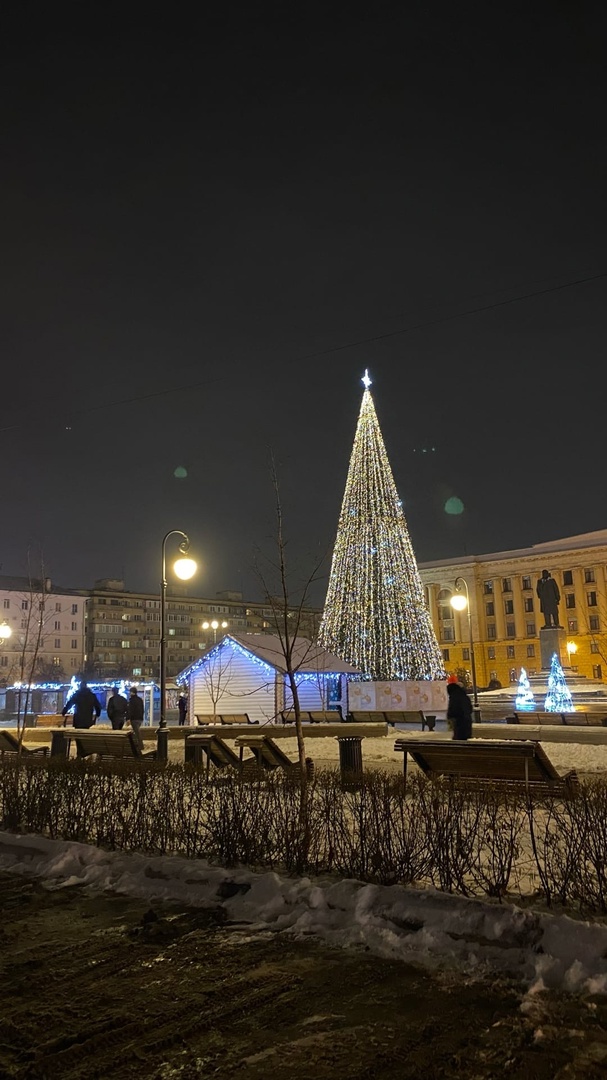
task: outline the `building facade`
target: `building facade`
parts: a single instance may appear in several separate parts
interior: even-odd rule
[[[50,579],[38,580],[0,575],[0,624],[4,624],[11,630],[10,637],[0,638],[0,682],[9,685],[17,681],[45,681],[69,679],[83,670],[84,656],[86,598],[77,591],[55,586]]]
[[[518,550],[419,564],[420,571],[432,620],[448,671],[471,670],[470,634],[467,611],[455,613],[450,603],[458,576],[464,578],[469,590],[472,633],[478,686],[485,687],[495,678],[504,686],[517,681],[523,666],[529,674],[541,674],[539,631],[544,622],[536,589],[543,570],[547,569],[556,581],[560,592],[559,621],[566,633],[566,654],[562,659],[563,665],[583,677],[602,680],[607,674],[607,529]]]
[[[159,670],[160,628],[160,598],[158,593],[137,593],[126,590],[121,580],[100,579],[88,593],[86,629],[86,671],[92,677],[110,679],[115,677],[142,678],[157,678]],[[191,595],[188,587],[168,585],[166,611],[166,676],[170,681],[227,632],[241,633],[262,632],[272,628],[274,614],[271,604],[245,602],[240,593],[228,591],[219,593],[213,598],[200,598]],[[319,613],[310,609],[303,613],[301,632],[315,634]]]

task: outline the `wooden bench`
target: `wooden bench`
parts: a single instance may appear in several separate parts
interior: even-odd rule
[[[388,723],[393,726],[397,724],[412,724],[419,725],[424,732],[427,727],[430,732],[435,730],[436,716],[427,716],[422,710],[417,711],[386,711],[384,715]]]
[[[97,755],[103,758],[123,759],[142,762],[160,759],[156,751],[143,752],[133,731],[96,731],[89,729],[72,729],[56,729],[52,731],[51,757],[69,757],[71,741],[75,742],[77,754],[79,758]]]
[[[195,714],[198,726],[219,725],[247,725],[255,724],[259,723],[250,719],[247,713],[237,714],[230,714],[219,713],[215,714]]]
[[[374,711],[370,712],[362,711],[358,711],[348,713],[346,722],[355,723],[369,723],[373,722],[378,723],[388,723],[387,716],[384,712]]]
[[[561,713],[524,711],[514,712],[514,723],[522,724],[535,725],[548,724],[546,725],[558,726],[564,723]]]
[[[9,754],[20,754],[24,757],[35,755],[47,755],[49,750],[47,746],[38,747],[30,749],[22,743],[20,745],[18,737],[8,730],[0,729],[0,755]]]
[[[73,726],[73,717],[71,713],[64,716],[61,714],[36,714],[35,719],[34,726],[38,728],[53,728]]]
[[[245,762],[220,736],[213,734],[194,734],[187,737],[185,741],[185,762],[200,765],[206,757],[206,771],[208,776],[211,763],[216,769],[223,769],[227,767],[231,767],[239,770],[251,763],[255,762],[254,757]]]
[[[572,713],[562,713],[561,716],[564,724],[572,726],[584,726],[607,727],[607,716],[590,712],[574,712]]]
[[[287,773],[299,772],[299,761],[293,761],[269,735],[259,735],[251,736],[240,736],[234,741],[240,752],[241,760],[245,748],[250,749],[258,766],[263,769],[270,770],[281,768]],[[313,769],[313,765],[310,759],[306,759],[309,775]]]
[[[302,723],[306,724],[313,723],[333,723],[342,722],[342,716],[341,709],[318,711],[312,711],[301,708],[300,713]],[[293,710],[280,712],[280,717],[283,725],[295,724],[295,714]]]
[[[577,787],[578,781],[575,769],[563,775],[559,774],[538,741],[513,742],[499,741],[484,742],[444,740],[422,741],[399,739],[394,744],[395,751],[403,753],[405,784],[407,775],[407,757],[410,756],[429,779],[454,778],[474,782],[475,786],[507,785],[540,794],[552,793],[568,795]]]

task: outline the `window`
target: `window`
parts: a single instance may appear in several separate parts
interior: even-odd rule
[[[5,609],[9,609],[10,607],[10,601],[9,599],[5,599],[3,603],[4,610]]]
[[[575,600],[575,595],[572,593],[567,593],[565,597],[565,604],[566,608],[571,609],[575,608],[576,605]]]
[[[56,631],[60,631],[61,629],[61,623],[59,620],[55,620],[54,625],[54,630]]]
[[[449,626],[443,626],[441,632],[442,639],[446,641],[454,641],[454,631],[453,627]]]
[[[61,666],[61,658],[58,656],[53,656],[52,660],[52,664],[55,666]]]
[[[495,647],[489,647],[488,650],[488,659],[493,660],[495,659],[496,652]]]
[[[597,594],[595,591],[587,592],[587,603],[589,607],[593,607],[597,606]]]
[[[486,615],[489,616],[494,616],[495,612],[494,601],[489,601],[491,602],[486,603],[485,607]]]
[[[54,641],[54,647],[57,648],[61,648],[61,639],[57,638]]]
[[[563,572],[563,582],[564,586],[573,586],[573,570],[567,570]]]
[[[142,669],[139,667],[134,667],[131,673],[135,676],[141,676],[142,674]]]
[[[596,642],[592,642],[590,646],[590,652],[595,654],[600,652],[599,651],[599,647],[597,643]]]
[[[449,649],[443,649],[442,652],[442,656],[444,661],[448,663],[450,660],[450,653]]]
[[[514,659],[515,657],[515,647],[512,645],[508,645],[507,648],[507,658],[510,659]]]
[[[169,628],[168,633],[171,636],[175,636],[176,631],[175,630],[174,628]]]
[[[57,612],[61,612],[61,604],[60,602],[56,602],[55,605],[55,611]]]
[[[71,611],[72,614],[77,614],[78,612],[78,604],[72,604]]]
[[[122,640],[121,643],[121,647],[124,649],[129,649],[131,645],[130,641],[126,640]]]
[[[577,619],[568,619],[568,631],[573,634],[578,633],[578,623]]]
[[[78,626],[77,622],[73,621],[72,620],[71,628],[73,632],[78,630]]]
[[[595,583],[595,574],[594,569],[584,569],[584,580],[585,584],[591,583]]]
[[[0,657],[0,666],[5,667],[9,666],[8,665],[8,656],[5,654]]]
[[[488,624],[487,629],[487,640],[496,640],[496,628],[495,624]]]
[[[593,678],[598,680],[602,680],[602,668],[600,664],[598,665],[593,665]]]
[[[526,653],[528,658],[534,658],[535,656],[535,646],[532,644],[528,645],[527,646]]]
[[[78,643],[77,639],[72,639],[71,644],[71,648],[73,649],[77,649],[78,647]]]
[[[504,602],[505,615],[510,615],[514,614],[514,601],[509,599]]]
[[[533,598],[529,597],[524,598],[524,611],[528,613],[534,611],[534,603]]]
[[[590,631],[595,632],[600,631],[600,620],[598,615],[591,615],[589,618],[589,627]]]
[[[439,618],[443,621],[451,621],[453,618],[453,609],[450,607],[442,606],[438,608],[439,612]],[[174,616],[173,619],[181,621],[182,617],[178,616]],[[168,616],[169,620],[171,619],[171,616]]]
[[[26,600],[22,600],[21,605],[21,609],[25,611],[27,611],[29,607],[29,602]]]
[[[484,584],[484,593],[487,594],[493,594],[493,581],[485,581]]]
[[[511,638],[516,636],[515,628],[515,624],[512,622],[506,622],[506,636]]]
[[[464,648],[463,651],[462,656],[464,661],[469,661],[470,659],[470,652],[469,648]]]
[[[534,622],[530,622],[526,624],[526,636],[530,637],[534,637],[536,633],[536,626]]]
[[[512,583],[510,578],[504,578],[502,581],[502,592],[512,592]]]
[[[529,590],[532,588],[531,577],[529,576],[522,576],[522,590]]]

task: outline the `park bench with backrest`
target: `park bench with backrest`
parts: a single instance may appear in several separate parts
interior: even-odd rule
[[[527,793],[568,795],[574,791],[578,783],[575,769],[560,775],[538,741],[508,742],[495,740],[490,742],[443,740],[424,741],[401,739],[395,741],[394,751],[403,753],[405,783],[407,775],[407,759],[408,755],[431,781],[442,778],[463,780],[477,786],[507,786],[524,789]]]
[[[38,728],[53,728],[73,726],[73,716],[69,713],[64,716],[61,714],[37,714],[35,717],[34,726]]]
[[[432,715],[426,715],[422,710],[414,710],[410,711],[386,711],[384,715],[388,723],[393,726],[400,724],[410,724],[419,726],[423,732],[427,727],[429,731],[434,731],[436,720],[436,716]]]
[[[198,726],[229,725],[248,725],[256,723],[256,721],[252,721],[247,713],[233,714],[218,713],[214,714],[195,714]]]
[[[242,756],[245,748],[250,749],[257,765],[262,769],[267,770],[283,769],[289,776],[300,771],[299,761],[293,761],[269,735],[260,735],[251,736],[240,736],[234,741]],[[308,774],[312,771],[313,765],[310,759],[306,759]]]
[[[71,741],[75,742],[77,757],[84,758],[95,754],[99,757],[144,762],[157,760],[157,751],[142,752],[136,736],[131,730],[118,731],[68,728],[70,729],[56,729],[52,732],[51,757],[69,757]]]
[[[553,725],[561,726],[564,722],[562,715],[560,713],[540,711],[518,711],[513,714],[514,718],[512,722],[520,724],[535,725]]]
[[[208,776],[211,765],[220,770],[229,767],[239,770],[255,762],[255,758],[251,758],[245,761],[219,736],[215,734],[194,734],[187,737],[185,741],[185,761],[190,764],[201,765],[206,759],[206,771]]]
[[[342,722],[342,717],[341,708],[330,710],[311,710],[301,709],[300,714],[302,723],[337,723]],[[289,711],[281,711],[280,716],[283,724],[295,724],[295,712],[291,710]]]
[[[0,755],[9,754],[20,754],[24,757],[30,757],[34,755],[40,755],[47,756],[49,748],[46,746],[31,748],[26,747],[22,742],[20,746],[19,739],[11,732],[6,730],[0,729]]]
[[[347,722],[352,723],[387,723],[387,717],[384,712],[376,711],[355,711],[347,713]]]
[[[573,712],[571,713],[562,713],[561,716],[564,724],[572,726],[582,726],[607,727],[607,715],[598,713],[588,712]]]

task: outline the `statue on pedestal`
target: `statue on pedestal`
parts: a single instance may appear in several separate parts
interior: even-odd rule
[[[544,617],[544,625],[541,629],[556,628],[561,628],[558,612],[558,607],[560,600],[560,592],[557,583],[548,570],[542,570],[542,577],[538,580],[536,590],[540,604],[540,609]]]

